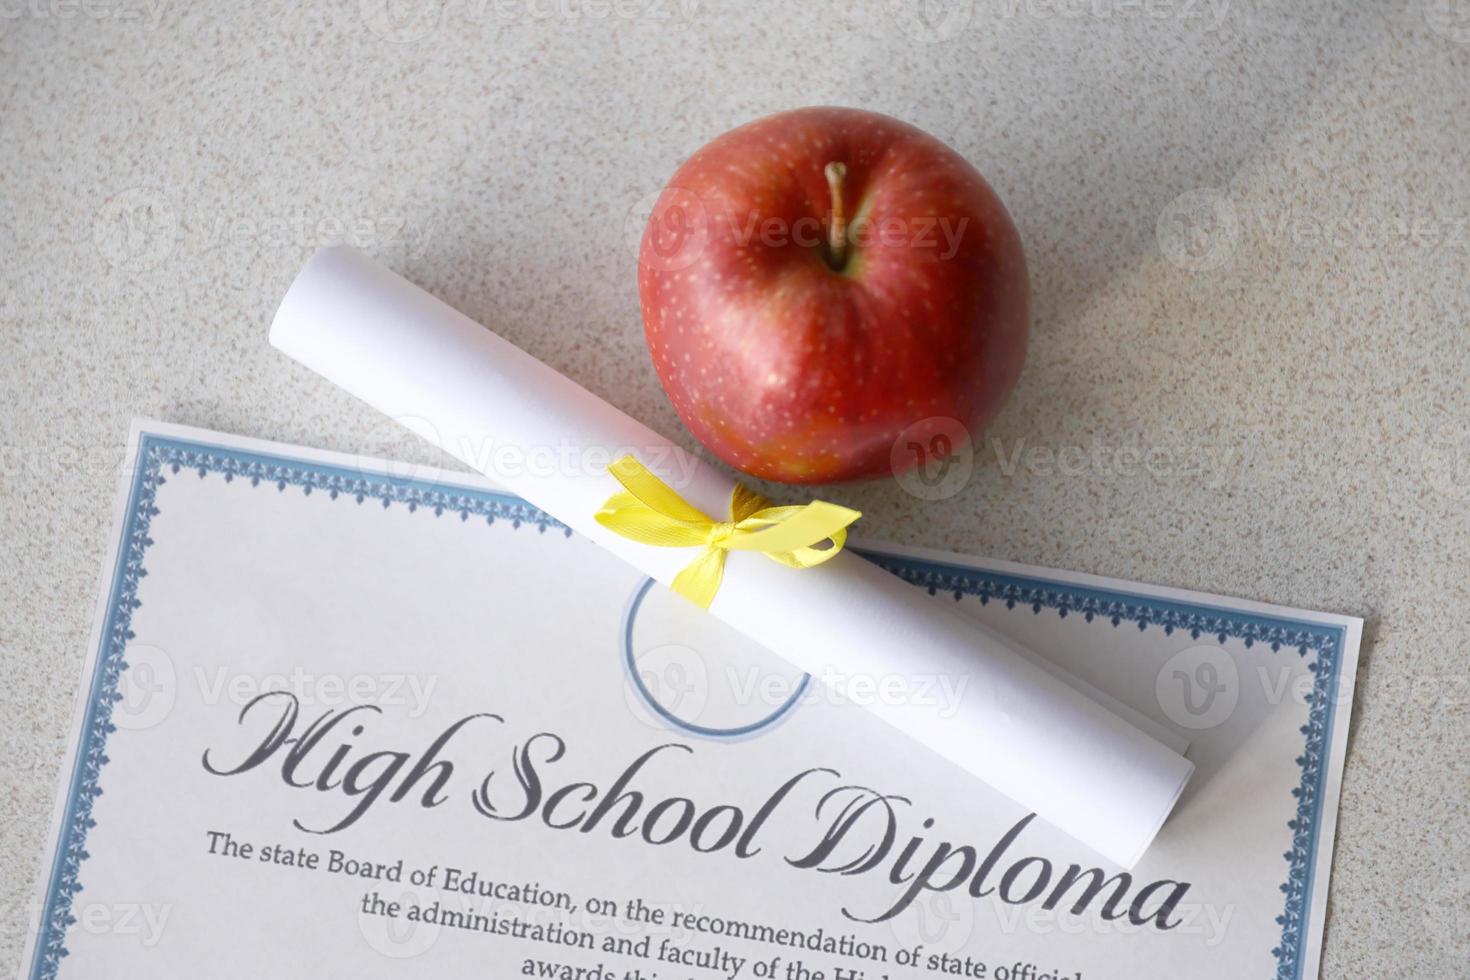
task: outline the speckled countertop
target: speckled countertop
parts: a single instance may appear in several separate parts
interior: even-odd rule
[[[1326,943],[1325,976],[1463,977],[1470,961],[1470,692],[1465,655],[1470,606],[1470,14],[1463,0],[1245,4],[1235,0],[894,2],[410,0],[232,4],[145,0],[20,0],[0,6],[0,547],[3,563],[0,710],[0,973],[14,969],[61,757],[129,417],[145,415],[332,448],[434,460],[433,452],[268,348],[265,329],[285,286],[314,246],[347,239],[635,415],[688,442],[656,381],[641,342],[632,265],[638,223],[665,177],[704,140],[753,116],[806,103],[847,103],[897,114],[948,140],[981,168],[1012,210],[1028,248],[1035,292],[1033,348],[1016,396],[978,450],[972,479],[950,498],[923,504],[890,482],[855,489],[869,536],[1361,615],[1369,621],[1346,775]]]

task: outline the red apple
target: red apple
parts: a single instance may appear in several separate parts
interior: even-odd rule
[[[1016,381],[1024,356],[1028,324],[1028,278],[1020,240],[1005,207],[977,171],[944,143],[899,120],[861,110],[822,107],[799,109],[761,119],[722,135],[698,151],[679,169],[658,199],[644,233],[639,259],[639,284],[647,341],[660,379],[683,422],[723,461],[753,476],[792,483],[819,483],[880,475],[914,466],[924,453],[894,452],[895,441],[928,429],[976,432],[994,416]]]

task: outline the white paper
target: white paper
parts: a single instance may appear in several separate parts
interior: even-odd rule
[[[1191,762],[1043,669],[1007,638],[966,621],[858,556],[845,553],[814,569],[792,570],[753,553],[732,553],[712,613],[805,671],[866,677],[895,694],[869,705],[883,720],[1126,869],[1134,866],[1162,826],[1194,768]],[[508,342],[350,247],[319,250],[292,285],[273,322],[270,341],[279,349],[666,585],[693,556],[688,550],[650,547],[619,537],[593,520],[598,508],[621,487],[606,471],[607,462],[628,451],[707,514],[724,516],[733,484],[721,471],[676,451],[670,442]],[[947,717],[905,693],[926,689],[937,679],[966,679],[960,710]]]
[[[130,440],[21,976],[25,980],[180,980],[294,977],[461,980],[523,976],[682,980],[961,976],[1154,980],[1307,980],[1317,973],[1362,621],[1353,618],[890,545],[863,545],[866,556],[904,574],[917,595],[932,583],[962,598],[929,598],[1047,655],[1133,709],[1190,736],[1198,773],[1165,830],[1133,872],[1112,874],[1100,858],[863,710],[874,691],[805,681],[801,672],[591,543],[479,477],[143,421]],[[672,922],[677,913],[861,942],[858,953],[724,934]],[[488,881],[568,893],[569,909],[467,892],[448,867]],[[746,857],[714,840],[732,815],[748,829],[780,785],[807,774],[754,834]],[[300,701],[291,732],[256,764],[238,766],[268,734],[287,693]],[[577,947],[483,928],[490,917],[588,935]],[[332,852],[401,869],[397,882],[331,870]],[[608,818],[591,827],[578,812],[613,798],[634,812],[628,837]],[[411,774],[430,759],[453,769],[435,794]],[[527,747],[538,779],[537,807],[512,760]],[[798,861],[837,832],[841,845],[815,867]],[[674,821],[680,806],[714,818],[702,833]],[[844,804],[891,799],[849,826]],[[1422,941],[1447,953],[1457,935],[1430,928]],[[248,858],[216,847],[220,832],[255,850]],[[936,711],[952,712],[959,690],[930,692]],[[656,748],[661,753],[620,788],[629,763]],[[493,817],[474,803],[492,773]],[[434,751],[438,736],[471,715],[479,718]],[[279,860],[281,852],[315,855],[316,868]],[[295,738],[337,719],[332,731],[301,746]],[[726,969],[686,962],[720,952]],[[1084,887],[1095,867],[1110,878],[1099,890]],[[426,920],[436,908],[477,920]],[[391,773],[384,752],[413,757]],[[360,820],[328,831],[361,806]],[[554,760],[548,732],[566,745]]]

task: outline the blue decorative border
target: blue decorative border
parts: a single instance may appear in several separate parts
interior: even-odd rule
[[[1230,638],[1242,640],[1247,648],[1263,642],[1275,652],[1294,649],[1302,658],[1314,657],[1306,666],[1314,676],[1307,723],[1299,729],[1306,738],[1303,753],[1294,760],[1302,770],[1302,781],[1292,792],[1297,802],[1297,814],[1287,825],[1293,832],[1292,848],[1282,855],[1288,863],[1288,880],[1279,887],[1285,898],[1285,908],[1275,921],[1283,928],[1281,943],[1271,951],[1278,962],[1276,980],[1301,980],[1323,801],[1346,632],[1344,627],[1246,613],[1040,579],[979,571],[961,565],[868,552],[865,557],[887,570],[933,594],[948,593],[957,601],[970,594],[985,604],[999,600],[1009,609],[1028,607],[1037,615],[1044,609],[1054,609],[1061,618],[1079,614],[1088,622],[1103,618],[1116,628],[1128,621],[1141,632],[1157,626],[1167,635],[1186,631],[1194,640],[1210,635],[1223,645]]]
[[[171,477],[192,471],[201,479],[214,472],[229,482],[240,480],[329,496],[430,511],[437,517],[453,513],[466,523],[472,517],[570,534],[569,528],[516,497],[460,487],[440,488],[424,481],[360,473],[348,468],[145,434],[141,434],[101,639],[41,921],[30,980],[55,980],[66,952],[65,933],[76,920],[72,913],[89,832],[102,768],[107,762],[106,739],[116,729],[111,720],[114,705],[123,698],[118,689],[141,582],[159,488]],[[974,569],[957,564],[867,552],[864,557],[929,592],[1005,603],[1008,609],[1022,607],[1108,621],[1116,628],[1128,621],[1142,632],[1154,627],[1218,639],[1270,644],[1272,651],[1295,649],[1315,677],[1302,755],[1296,759],[1303,776],[1293,794],[1298,802],[1291,849],[1282,856],[1288,863],[1284,911],[1276,920],[1283,930],[1280,944],[1272,951],[1278,962],[1276,980],[1301,980],[1322,805],[1346,633],[1343,627],[1249,614],[1110,590]]]

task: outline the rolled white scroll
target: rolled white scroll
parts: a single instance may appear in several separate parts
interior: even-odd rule
[[[943,678],[967,678],[957,712],[942,715],[922,698],[884,697],[869,707],[886,721],[1125,869],[1133,867],[1160,829],[1195,767],[1183,756],[1078,691],[1011,641],[970,621],[850,551],[814,568],[795,570],[750,552],[732,552],[711,612],[804,671],[871,678],[892,694]],[[694,554],[691,550],[648,546],[624,538],[598,524],[593,515],[620,486],[605,465],[628,451],[693,504],[718,520],[727,517],[733,481],[568,379],[354,249],[338,246],[318,251],[293,283],[276,316],[269,336],[276,347],[667,586]]]

